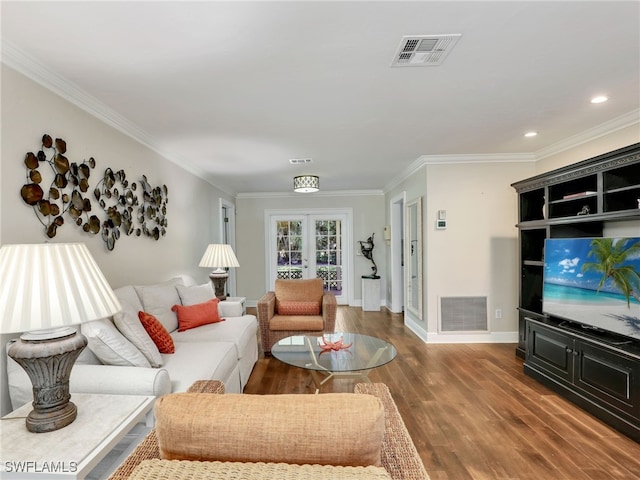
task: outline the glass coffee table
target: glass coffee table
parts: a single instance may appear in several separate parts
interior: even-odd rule
[[[378,338],[361,334],[354,333],[332,332],[323,336],[299,335],[284,338],[272,346],[271,352],[274,357],[284,363],[310,371],[317,393],[324,384],[334,377],[338,376],[358,377],[366,382],[370,382],[368,375],[371,370],[391,362],[398,355],[395,347],[390,343]],[[352,346],[341,350],[324,350],[320,347],[324,341],[335,343],[342,339],[343,344]]]

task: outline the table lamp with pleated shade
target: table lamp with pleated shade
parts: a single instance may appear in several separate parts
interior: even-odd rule
[[[34,394],[33,409],[26,418],[26,426],[29,431],[39,433],[60,429],[73,422],[77,414],[76,406],[70,401],[69,380],[74,362],[87,344],[87,339],[73,326],[85,322],[108,317],[121,310],[120,303],[85,245],[80,243],[72,244],[45,243],[41,244],[5,245],[0,248],[0,277],[2,284],[0,291],[0,334],[26,332],[8,348],[8,355],[24,368],[31,380]]]
[[[213,283],[216,297],[222,300],[226,300],[225,285],[228,276],[227,268],[238,267],[240,266],[238,261],[231,246],[227,244],[209,244],[199,264],[199,267],[209,267],[215,269],[209,276]]]

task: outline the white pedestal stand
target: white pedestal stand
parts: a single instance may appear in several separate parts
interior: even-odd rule
[[[363,311],[380,311],[380,278],[372,278],[362,277],[362,305]]]

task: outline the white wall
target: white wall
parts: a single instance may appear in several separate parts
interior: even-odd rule
[[[424,250],[423,299],[424,319],[412,325],[420,336],[429,342],[516,341],[518,285],[517,250],[517,196],[510,184],[526,178],[587,159],[640,141],[640,127],[635,125],[600,137],[530,163],[472,163],[426,164],[386,193],[386,223],[390,222],[389,201],[405,191],[407,201],[423,195]],[[482,296],[488,296],[488,307],[490,334],[451,335],[438,333],[439,311],[439,298],[446,296]],[[637,233],[638,223],[634,222],[612,222],[604,228],[607,235],[628,235]],[[437,210],[447,210],[447,230],[435,230]],[[502,309],[503,319],[494,319],[496,309]]]
[[[266,275],[265,250],[265,231],[269,228],[265,224],[265,211],[285,209],[327,209],[350,208],[353,212],[353,241],[351,245],[351,252],[354,266],[353,279],[353,297],[356,302],[361,301],[361,276],[370,274],[371,263],[362,256],[355,256],[359,249],[358,240],[366,240],[371,234],[375,233],[374,259],[378,267],[378,273],[384,280],[386,270],[384,249],[387,248],[383,239],[384,217],[384,195],[352,195],[292,194],[291,196],[239,197],[236,201],[236,242],[237,254],[241,267],[237,269],[237,294],[246,297],[248,305],[253,305],[266,291],[265,279]],[[386,288],[383,283],[380,291],[384,292]]]
[[[25,181],[24,156],[29,151],[38,151],[43,133],[65,139],[68,147],[67,156],[71,162],[79,162],[92,156],[97,160],[96,168],[91,171],[90,184],[92,191],[106,168],[110,167],[114,170],[124,169],[130,181],[135,181],[145,173],[152,186],[166,184],[168,188],[168,228],[166,236],[157,241],[144,237],[121,237],[112,252],[108,251],[100,236],[87,234],[67,219],[51,242],[85,242],[113,289],[128,284],[144,284],[164,281],[179,273],[188,273],[203,283],[207,281],[208,271],[197,266],[207,244],[217,240],[220,222],[219,199],[223,193],[160,155],[11,69],[2,64],[1,101],[2,105],[0,179],[0,227],[2,244],[25,243],[40,243],[49,240],[31,207],[25,204],[20,195],[20,190]],[[6,413],[8,407],[5,356],[0,354],[0,367],[2,378],[2,414]],[[2,349],[10,337],[2,336]],[[91,202],[97,209],[97,201]]]
[[[468,163],[463,165],[440,164],[427,166],[427,209],[425,213],[426,257],[427,283],[425,297],[428,337],[429,342],[444,342],[517,341],[518,259],[517,194],[510,184],[534,174],[533,163]],[[479,296],[487,298],[489,334],[474,333],[466,335],[446,333],[438,333],[440,297]],[[446,230],[435,230],[437,210],[446,210],[447,226]],[[496,309],[502,309],[502,319],[495,318]]]
[[[517,196],[509,184],[534,174],[534,163],[508,163],[472,163],[426,164],[386,194],[387,201],[404,191],[408,202],[419,196],[423,196],[423,262],[423,319],[409,319],[416,333],[428,342],[517,341],[517,228]],[[487,296],[490,334],[461,335],[438,334],[439,310],[439,298],[449,296]],[[436,230],[435,225],[438,210],[446,210],[447,226],[446,230]],[[502,309],[503,319],[493,319],[496,308]]]

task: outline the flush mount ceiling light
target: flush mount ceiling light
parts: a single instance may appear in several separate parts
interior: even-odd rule
[[[531,131],[524,134],[524,136],[528,138],[537,136],[538,134],[539,133],[535,131]]]
[[[590,102],[590,103],[595,104],[603,103],[607,101],[609,97],[602,95],[599,96],[596,96],[591,99]]]
[[[294,191],[300,193],[311,193],[319,191],[319,177],[314,175],[300,175],[293,178]]]

